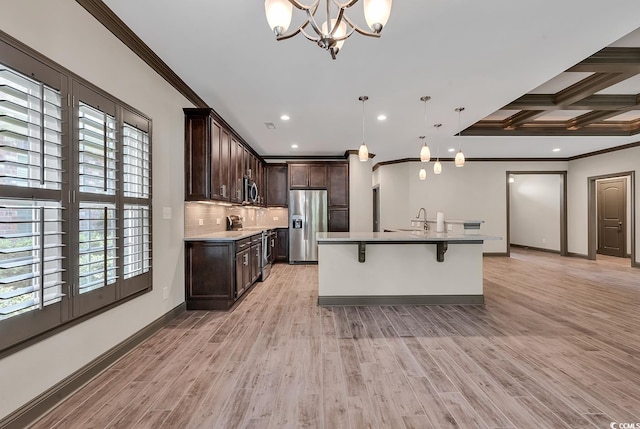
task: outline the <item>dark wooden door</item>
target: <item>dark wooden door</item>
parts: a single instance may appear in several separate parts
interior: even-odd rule
[[[328,213],[328,232],[349,232],[349,208],[329,208]]]
[[[324,164],[309,164],[309,188],[327,188],[327,166]]]
[[[211,158],[209,116],[205,115],[191,116],[187,115],[185,119],[185,200],[201,200],[211,198],[210,166]]]
[[[266,169],[266,189],[267,205],[273,207],[286,207],[288,203],[288,197],[287,176],[288,170],[286,164],[275,164],[277,165],[267,164]]]
[[[276,234],[275,261],[288,262],[289,258],[289,251],[288,253],[289,245],[289,232],[287,228],[279,228],[276,230]]]
[[[349,165],[346,163],[332,163],[328,165],[328,203],[329,207],[336,206],[348,207],[349,203]]]
[[[309,168],[308,164],[289,164],[289,185],[291,189],[309,188]]]
[[[211,140],[211,162],[210,166],[211,170],[210,174],[211,180],[211,198],[215,199],[219,199],[222,197],[221,190],[221,180],[220,171],[222,162],[221,155],[221,129],[220,125],[213,121],[211,121],[212,125]]]
[[[221,129],[220,148],[220,164],[219,168],[221,195],[221,199],[225,200],[229,200],[230,192],[229,182],[230,176],[230,153],[231,141],[229,132],[225,129]]]
[[[598,229],[598,246],[597,253],[613,256],[622,257],[626,257],[626,189],[627,187],[626,178],[614,178],[616,179],[601,180],[597,182]]]

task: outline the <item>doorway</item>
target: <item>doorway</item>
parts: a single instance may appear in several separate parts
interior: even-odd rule
[[[630,254],[632,266],[639,266],[636,262],[636,224],[635,171],[622,172],[599,176],[588,177],[588,259],[595,260],[597,254],[611,254],[600,251],[602,247],[616,249],[619,255],[624,251],[624,257]],[[606,193],[598,199],[598,194],[601,189],[598,185],[602,182],[609,185],[602,185],[602,189],[608,189],[610,194],[609,200],[614,201],[618,199],[617,194],[624,192],[626,206],[623,214],[611,213],[606,213],[604,217],[610,221],[601,224],[598,219],[601,214],[598,200],[607,199]],[[626,177],[627,183],[623,186],[615,181]],[[615,220],[617,216],[624,216],[624,220]],[[627,228],[623,234],[619,229]],[[614,211],[607,207],[603,210]],[[620,244],[620,240],[624,240],[624,244]],[[620,211],[619,206],[614,212]],[[618,234],[624,236],[619,239]],[[617,190],[613,187],[623,188]],[[605,206],[611,205],[605,202]],[[624,222],[621,226],[618,222]],[[618,250],[621,246],[623,251]]]
[[[619,177],[617,178],[598,180],[596,182],[597,230],[597,253],[599,254],[625,258],[627,254],[626,240],[627,236],[627,177]]]
[[[379,186],[375,186],[373,189],[373,232],[380,232],[380,203]]]

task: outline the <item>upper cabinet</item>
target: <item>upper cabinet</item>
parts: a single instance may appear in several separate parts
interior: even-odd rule
[[[349,207],[349,163],[331,163],[327,165],[328,171],[327,177],[328,181],[328,206],[333,207]]]
[[[272,207],[284,207],[288,206],[288,196],[287,175],[288,171],[287,164],[266,164],[266,183],[265,187],[266,201],[267,206]]]
[[[290,189],[327,189],[327,164],[323,162],[319,163],[289,163],[289,183]]]
[[[214,200],[236,203],[242,203],[243,177],[253,178],[257,185],[260,193],[264,193],[263,161],[253,153],[251,149],[241,143],[239,138],[222,124],[218,122],[211,109],[201,108],[186,108],[185,113],[185,201]],[[258,204],[265,205],[265,198],[259,198]]]

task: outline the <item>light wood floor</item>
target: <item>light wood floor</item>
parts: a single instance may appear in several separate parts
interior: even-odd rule
[[[36,428],[283,428],[287,427],[362,428],[588,428],[608,428],[611,421],[640,423],[640,270],[628,268],[629,260],[602,257],[596,262],[516,249],[510,258],[484,258],[486,306],[378,307],[317,308],[317,267],[274,265],[271,278],[259,285],[234,312],[187,312],[41,419]]]

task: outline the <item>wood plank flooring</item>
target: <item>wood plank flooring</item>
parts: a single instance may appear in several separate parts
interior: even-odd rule
[[[627,259],[599,258],[597,262],[517,249],[510,258],[485,258],[484,275],[486,306],[317,307],[317,266],[274,265],[271,277],[256,288],[233,313],[195,311],[184,314],[43,417],[32,427],[39,428],[328,428],[608,428],[611,421],[640,423],[640,270],[629,268]]]

